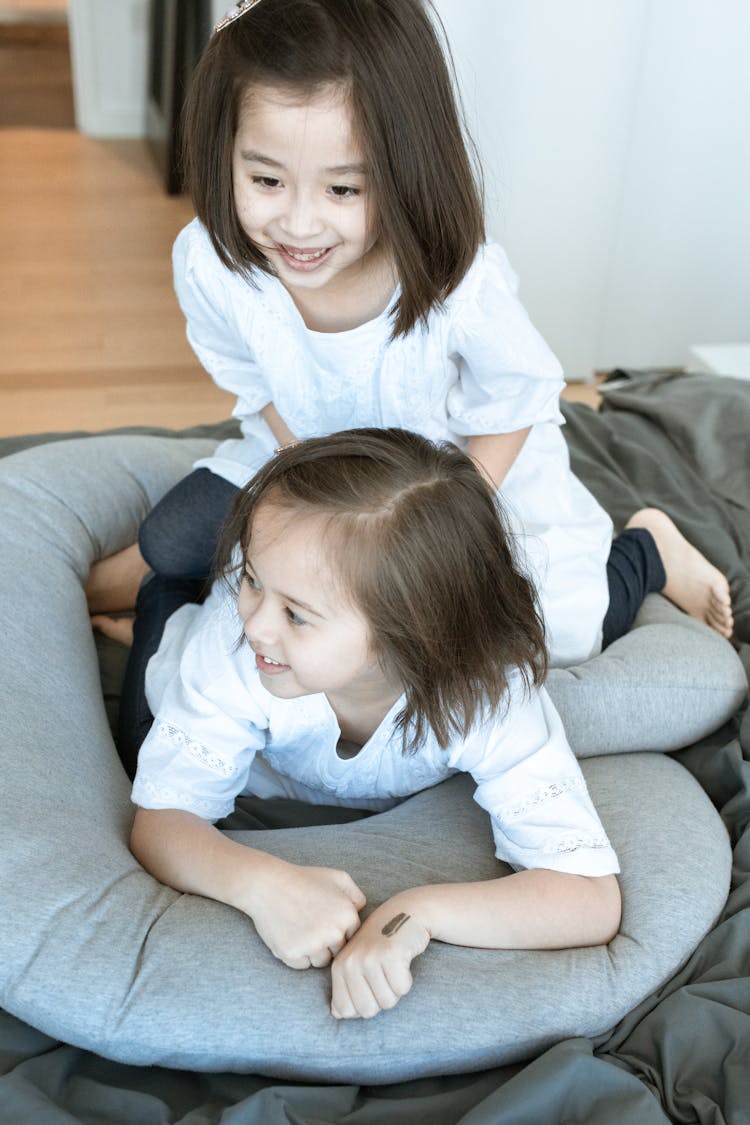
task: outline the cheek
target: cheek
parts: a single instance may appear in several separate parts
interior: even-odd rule
[[[253,613],[256,605],[256,599],[246,582],[243,581],[237,597],[237,609],[243,628]]]
[[[350,651],[353,659],[361,669],[369,672],[374,670],[380,666],[379,655],[369,638],[359,636],[356,640],[352,639],[350,646]]]
[[[361,212],[352,218],[350,225],[350,235],[353,241],[359,242],[360,244],[369,248],[375,242],[375,236],[370,224],[368,223],[364,212]]]
[[[234,207],[241,226],[249,233],[251,228],[257,228],[263,220],[263,208],[262,201],[253,190],[251,185],[239,178],[235,178],[233,182],[233,193]]]
[[[253,211],[249,204],[247,191],[241,186],[235,189],[234,196],[234,205],[237,216],[241,226],[246,230],[252,225]]]

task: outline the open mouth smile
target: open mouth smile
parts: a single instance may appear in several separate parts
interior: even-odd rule
[[[255,653],[255,659],[256,665],[262,674],[273,676],[280,674],[290,670],[290,666],[281,663],[271,659],[259,653]]]
[[[285,262],[293,269],[304,272],[309,272],[316,269],[332,255],[334,247],[326,247],[315,249],[305,250],[277,243],[276,248]]]

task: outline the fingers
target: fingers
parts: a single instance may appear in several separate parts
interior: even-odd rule
[[[430,932],[406,898],[402,896],[382,905],[363,924],[359,931],[334,960],[331,973],[332,986],[331,1013],[336,1019],[371,1018],[380,1011],[393,1008],[412,987],[411,963],[429,946]]]
[[[338,941],[329,943],[328,947],[331,954],[331,959],[334,959],[345,945],[349,937],[348,933]]]
[[[304,954],[296,958],[281,959],[287,966],[296,970],[303,970],[311,968],[325,968],[330,964],[334,956],[330,950],[328,949],[311,955]]]
[[[333,974],[333,991],[331,1001],[331,1015],[336,1019],[371,1019],[381,1011],[386,1011],[390,1008],[395,1008],[398,1002],[412,987],[412,975],[406,966],[400,966],[400,972],[394,973],[391,965],[388,974],[382,965],[372,965],[367,974],[357,973],[347,975],[343,973]]]
[[[307,867],[284,863],[281,867],[284,894],[280,893],[278,883],[263,884],[261,888],[265,893],[257,895],[251,915],[260,937],[279,960],[294,969],[321,968],[328,965],[360,927],[359,909],[365,902],[365,896],[347,873],[336,869]]]
[[[346,942],[346,938],[341,938],[340,940],[331,942],[328,947],[322,949],[310,957],[310,966],[316,968],[322,968],[328,966],[335,958]]]
[[[309,956],[303,955],[296,956],[282,955],[272,950],[275,956],[291,969],[298,970],[304,970],[311,967],[311,960]]]
[[[385,965],[378,960],[359,968],[351,970],[348,966],[332,972],[332,990],[331,1013],[336,1019],[362,1018],[370,1019],[381,1011],[393,1008],[403,996],[409,992],[413,982],[409,967],[404,964],[393,964]]]
[[[344,871],[337,872],[338,878],[338,884],[343,893],[345,893],[357,910],[361,910],[366,904],[367,900],[364,894],[348,873]]]
[[[274,955],[289,967],[299,971],[310,968],[325,968],[330,964],[347,943],[348,935],[338,930],[327,937],[311,937],[298,948],[293,950],[270,949]],[[354,932],[359,928],[359,918],[356,923],[349,928]]]

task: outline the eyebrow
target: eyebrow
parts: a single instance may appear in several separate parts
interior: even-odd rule
[[[271,168],[286,171],[285,165],[271,157],[255,150],[242,150],[240,156],[245,161],[264,165]],[[367,170],[365,163],[350,163],[326,167],[324,171],[329,174],[336,175],[365,175]]]
[[[278,591],[280,598],[305,611],[323,620],[325,616],[306,603],[290,595],[288,595],[280,591]]]
[[[274,591],[281,599],[290,603],[321,619],[325,619],[325,615],[316,610],[311,606],[297,598],[280,591]],[[246,574],[250,571],[255,572],[251,562],[248,558],[245,563],[244,570]]]

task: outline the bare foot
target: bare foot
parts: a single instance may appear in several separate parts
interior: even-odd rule
[[[116,617],[104,614],[96,614],[91,617],[91,625],[105,636],[130,648],[133,643],[133,629],[134,617],[130,615]]]
[[[85,587],[89,610],[91,614],[110,613],[135,609],[137,594],[142,580],[150,569],[143,558],[136,543],[129,547],[93,564]]]
[[[627,527],[641,527],[651,532],[662,559],[667,578],[663,593],[686,613],[706,623],[726,638],[732,637],[734,623],[728,579],[707,558],[688,542],[667,514],[658,509],[646,508],[637,512],[628,520]]]

